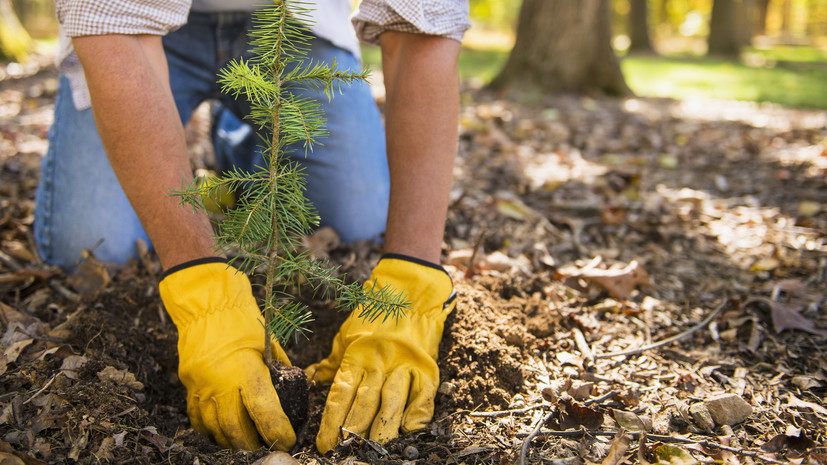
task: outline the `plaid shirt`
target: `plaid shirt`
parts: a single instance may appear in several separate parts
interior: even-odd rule
[[[72,87],[75,106],[78,110],[90,107],[88,91],[82,70],[71,46],[71,37],[110,34],[140,34],[163,35],[185,24],[191,5],[191,0],[55,0],[56,12],[61,28],[61,39],[57,62],[68,78]],[[351,19],[356,32],[361,40],[371,43],[376,43],[380,34],[387,30],[443,36],[461,41],[464,32],[470,25],[468,18],[468,0],[361,0]],[[352,36],[352,32],[338,23],[334,24],[325,14],[342,7],[334,2],[345,2],[349,4],[348,0],[317,0],[318,21],[312,28],[317,35],[336,44],[350,44],[345,34]],[[358,55],[358,49],[353,41],[353,52]],[[238,4],[250,3],[242,0]],[[225,4],[235,3],[230,0]]]

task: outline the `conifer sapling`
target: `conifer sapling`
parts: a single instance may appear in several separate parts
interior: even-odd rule
[[[249,101],[252,109],[247,118],[261,136],[262,164],[256,172],[245,172],[235,169],[204,182],[196,180],[175,193],[185,203],[197,209],[205,209],[204,199],[211,199],[219,192],[232,191],[237,199],[235,208],[223,212],[223,218],[216,219],[215,249],[231,257],[229,262],[244,272],[265,274],[263,309],[266,330],[265,360],[270,366],[273,359],[269,342],[271,335],[283,343],[295,335],[304,333],[312,315],[306,304],[299,301],[294,294],[308,289],[316,299],[337,299],[340,310],[361,307],[360,317],[372,320],[379,318],[399,318],[409,306],[404,294],[390,287],[366,286],[346,282],[337,269],[303,251],[301,240],[319,225],[319,217],[305,195],[305,177],[299,165],[286,156],[288,151],[303,150],[305,155],[326,136],[325,119],[320,103],[315,99],[297,96],[293,91],[303,89],[312,91],[330,99],[346,85],[367,79],[368,71],[338,70],[335,62],[329,64],[305,58],[310,46],[309,24],[310,12],[309,5],[299,1],[275,0],[267,7],[254,12],[250,60],[234,60],[218,74],[224,92]]]

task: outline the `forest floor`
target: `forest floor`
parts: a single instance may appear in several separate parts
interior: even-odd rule
[[[293,453],[302,464],[413,463],[501,464],[664,463],[827,463],[827,113],[740,102],[558,96],[531,103],[504,99],[475,88],[463,91],[459,152],[444,245],[444,260],[459,293],[458,305],[448,320],[439,353],[441,379],[434,418],[427,428],[381,445],[352,435],[333,452],[321,457],[312,446],[327,388],[311,385],[310,418]],[[223,451],[193,431],[186,416],[185,392],[177,378],[176,331],[163,309],[156,287],[160,266],[151,252],[122,267],[105,266],[91,258],[72,275],[40,263],[32,239],[34,196],[52,114],[57,72],[44,61],[0,66],[0,462],[4,464],[81,463],[247,464],[267,453]],[[317,312],[311,336],[286,347],[295,364],[303,367],[326,356],[343,314],[334,313],[326,302],[312,303]],[[359,243],[322,250],[353,279],[366,278],[381,251],[372,243]],[[209,159],[203,117],[188,127],[194,161]]]

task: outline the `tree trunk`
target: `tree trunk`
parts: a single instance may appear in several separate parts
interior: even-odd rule
[[[629,36],[630,40],[629,52],[638,53],[654,53],[650,38],[648,15],[647,0],[630,0],[630,9],[628,19]]]
[[[21,24],[10,0],[0,0],[0,58],[13,59],[19,62],[24,61],[27,56],[32,44],[32,40],[28,33]]]
[[[710,31],[708,39],[708,53],[712,55],[733,56],[738,56],[742,45],[741,35],[737,26],[742,20],[737,13],[738,9],[734,0],[714,0],[712,10],[710,22]]]
[[[770,0],[756,0],[755,25],[754,34],[758,35],[762,35],[766,33],[766,23],[768,12]]]
[[[631,94],[620,69],[619,61],[611,46],[611,30],[609,4],[606,0],[524,0],[519,14],[515,44],[504,67],[491,84],[494,89],[545,93],[560,92],[591,93],[595,91],[618,96]]]

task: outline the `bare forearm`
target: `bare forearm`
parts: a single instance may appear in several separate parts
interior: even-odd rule
[[[391,181],[391,193],[385,244],[386,251],[408,255],[435,263],[439,262],[452,178],[452,169],[456,152],[459,97],[457,61],[460,45],[458,41],[439,37],[394,32],[390,31],[380,36],[383,58],[383,68],[386,90],[386,124],[388,156]]]
[[[111,164],[125,192],[154,245],[165,269],[185,261],[212,255],[211,225],[206,215],[193,213],[191,209],[179,207],[177,199],[169,196],[170,189],[177,189],[192,179],[183,130],[169,86],[167,66],[160,40],[157,36],[104,35],[73,38],[73,45],[83,65],[90,92],[96,124]]]

